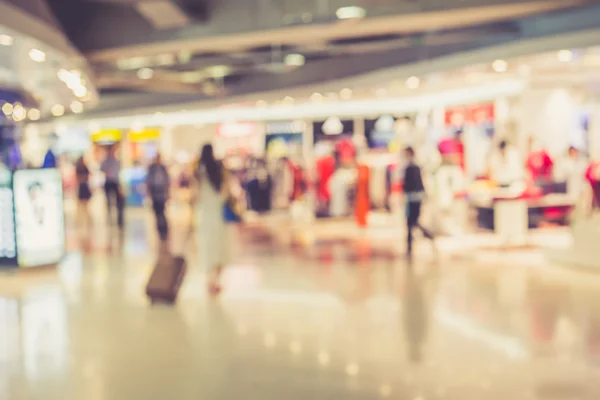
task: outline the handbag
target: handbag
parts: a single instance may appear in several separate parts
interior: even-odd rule
[[[232,197],[228,197],[224,202],[223,207],[223,217],[225,222],[230,223],[238,223],[243,222],[236,202]]]

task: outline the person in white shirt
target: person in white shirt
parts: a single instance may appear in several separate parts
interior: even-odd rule
[[[489,164],[489,171],[490,177],[499,187],[509,187],[512,185],[523,181],[525,176],[523,162],[517,149],[512,147],[503,139],[498,146],[498,150],[491,154]]]
[[[123,214],[124,204],[124,198],[122,193],[119,179],[121,168],[120,162],[116,156],[116,145],[114,145],[109,148],[107,156],[103,161],[101,165],[101,170],[105,176],[105,182],[104,187],[106,198],[108,215],[110,220],[112,213],[112,199],[115,198],[117,213],[118,225],[122,228],[124,224],[124,218]]]
[[[573,198],[578,198],[584,189],[585,185],[585,173],[589,163],[581,155],[578,149],[572,146],[568,149],[568,155],[559,162],[558,167],[555,172],[555,179],[559,182],[566,182],[567,194]]]

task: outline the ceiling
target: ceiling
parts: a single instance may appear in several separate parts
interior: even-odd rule
[[[540,22],[551,23],[567,11],[580,12],[597,1],[505,0],[377,0],[115,0],[46,0],[43,18],[61,27],[71,41],[89,59],[101,97],[98,111],[223,98],[229,96],[335,80],[387,67],[419,61],[515,40],[532,35],[531,26],[544,27]],[[31,3],[44,0],[10,1],[30,5],[28,11],[32,13]],[[554,24],[544,31],[549,32],[562,26]]]

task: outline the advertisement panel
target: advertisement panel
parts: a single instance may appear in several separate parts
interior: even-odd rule
[[[16,230],[16,239],[18,262],[20,267],[33,267],[53,264],[58,262],[62,259],[65,249],[65,238],[63,204],[62,179],[58,169],[33,169],[31,170],[19,170],[14,173],[13,178]]]

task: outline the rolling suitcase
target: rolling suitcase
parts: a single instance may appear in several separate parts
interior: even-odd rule
[[[161,256],[156,264],[147,284],[146,289],[146,293],[152,304],[160,302],[173,304],[176,301],[177,295],[186,271],[186,262],[184,257],[180,256],[174,256],[170,255]]]

